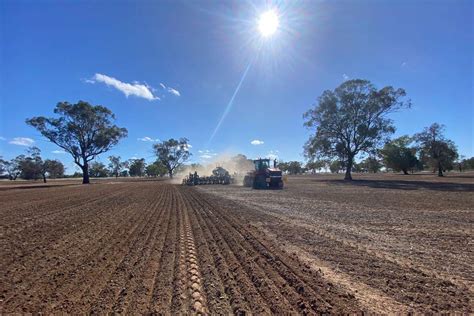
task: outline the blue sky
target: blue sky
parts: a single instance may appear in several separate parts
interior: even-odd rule
[[[405,88],[413,103],[413,108],[393,115],[397,128],[395,136],[415,133],[434,122],[446,124],[446,136],[455,141],[461,154],[474,157],[473,88],[473,1],[294,1],[289,2],[221,1],[13,1],[2,0],[0,8],[0,156],[11,158],[26,151],[26,144],[31,143],[41,148],[45,157],[61,159],[73,173],[72,158],[54,151],[59,150],[24,123],[26,118],[40,115],[51,116],[57,102],[82,100],[107,106],[117,115],[117,125],[128,128],[129,136],[110,152],[126,158],[144,157],[151,162],[153,140],[183,137],[189,138],[194,161],[207,161],[208,157],[225,153],[243,153],[251,157],[275,154],[284,160],[303,160],[302,148],[310,132],[303,125],[302,115],[325,89],[335,89],[346,78],[370,79],[378,88],[387,85]],[[280,16],[280,27],[273,37],[262,39],[257,30],[258,16],[268,8],[275,8]],[[210,139],[240,81],[240,89],[214,137]],[[106,161],[107,153],[100,160]]]

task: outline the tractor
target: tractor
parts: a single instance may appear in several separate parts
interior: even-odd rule
[[[245,187],[251,187],[255,189],[283,189],[283,184],[282,171],[277,168],[276,160],[273,160],[273,168],[271,165],[271,159],[257,159],[253,161],[255,168],[255,170],[247,173],[244,178],[244,182],[243,183]]]

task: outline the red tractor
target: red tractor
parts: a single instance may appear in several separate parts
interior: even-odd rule
[[[252,187],[255,189],[282,189],[283,187],[282,171],[278,169],[276,164],[276,160],[273,161],[273,168],[271,165],[271,159],[258,159],[253,161],[255,166],[255,170],[250,172],[245,175],[243,183],[245,187]]]

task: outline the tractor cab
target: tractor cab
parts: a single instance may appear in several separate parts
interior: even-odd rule
[[[255,170],[257,171],[264,170],[270,168],[270,159],[256,159],[258,160],[253,160],[255,166]]]

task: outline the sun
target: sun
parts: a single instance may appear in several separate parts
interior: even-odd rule
[[[258,22],[258,29],[260,33],[263,37],[269,37],[273,35],[278,29],[279,25],[279,18],[275,10],[270,10],[261,14],[259,19]]]

